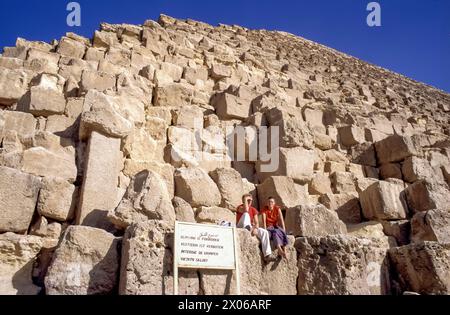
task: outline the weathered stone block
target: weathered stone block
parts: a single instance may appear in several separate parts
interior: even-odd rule
[[[183,199],[178,197],[174,197],[172,201],[176,216],[176,220],[182,222],[188,222],[195,223],[195,221],[196,223],[194,210],[192,208],[189,203],[188,203]]]
[[[226,222],[236,223],[236,217],[235,213],[228,209],[219,207],[207,207],[201,206],[203,207],[198,208],[196,212],[196,219],[197,223],[214,224],[218,224],[222,221],[228,221]]]
[[[430,164],[427,160],[421,159],[417,157],[412,156],[405,159],[402,165],[402,172],[404,180],[409,183],[414,183],[415,181],[429,179],[433,177],[433,170]]]
[[[450,195],[449,190],[442,186],[435,183],[433,183],[428,180],[420,180],[407,187],[405,191],[408,204],[410,208],[415,212],[425,211],[435,209],[444,209],[449,207],[450,201]]]
[[[216,112],[220,119],[224,120],[235,119],[246,120],[251,114],[251,107],[249,101],[242,100],[235,96],[231,94],[226,93],[222,93],[214,98],[213,104],[212,105],[216,108]]]
[[[338,129],[340,142],[345,146],[347,147],[351,147],[355,145],[361,144],[365,142],[364,130],[356,126],[345,126]]]
[[[363,216],[367,219],[371,220],[384,219],[390,220],[391,219],[404,219],[407,217],[408,209],[405,199],[404,192],[404,188],[402,184],[394,183],[384,181],[380,181],[373,184],[359,194]]]
[[[42,240],[40,237],[27,235],[28,236],[11,233],[0,234],[0,295],[36,295],[41,292],[41,288],[35,285],[32,280],[33,272],[33,266],[42,247]]]
[[[102,92],[107,90],[112,89],[116,86],[116,77],[111,74],[103,72],[99,72],[89,71],[83,71],[81,81],[81,85],[80,87],[82,92],[87,93],[88,91],[93,89]]]
[[[321,195],[329,193],[331,194],[332,193],[331,186],[331,182],[329,176],[326,174],[316,173],[318,174],[315,174],[308,186],[309,192],[309,194],[314,195]]]
[[[335,194],[348,193],[352,193],[356,192],[355,181],[355,177],[352,173],[346,172],[335,172],[330,175],[331,187],[333,191]]]
[[[24,151],[22,162],[22,171],[28,173],[38,176],[45,177],[60,177],[69,181],[72,183],[77,179],[77,168],[75,158],[75,150],[66,150],[64,149],[55,151],[39,146],[38,147],[34,147]]]
[[[328,209],[324,205],[310,206],[305,206],[304,205],[291,208],[286,211],[286,217],[285,221],[286,225],[286,232],[296,237],[323,236],[338,234],[346,234],[347,230],[345,225],[339,218],[336,212]]]
[[[405,137],[397,135],[392,135],[381,141],[375,143],[375,147],[377,155],[378,161],[379,164],[388,163],[399,162],[409,157],[418,154],[417,149],[413,141],[410,137]]]
[[[23,173],[17,170],[4,167],[0,167],[0,232],[10,232],[23,233],[27,231],[31,222],[35,209],[41,183],[39,178],[32,175]]]
[[[78,197],[78,191],[75,186],[63,179],[55,177],[45,177],[42,181],[42,187],[39,194],[39,199],[37,208],[40,214],[48,218],[63,222],[71,220],[74,216]]]
[[[411,220],[411,242],[431,241],[435,241],[441,243],[450,243],[450,211],[446,210],[438,209],[422,212],[416,213]]]
[[[120,138],[124,138],[132,132],[133,124],[128,120],[122,116],[119,110],[120,106],[113,97],[104,94],[97,91],[92,90],[85,96],[84,110],[81,117],[80,128],[80,139],[88,139],[90,131],[96,131],[112,137]]]
[[[45,281],[46,293],[50,295],[102,295],[114,293],[118,283],[118,277],[120,256],[119,251],[120,239],[103,230],[82,226],[70,226],[66,231],[58,247],[55,252],[53,260],[49,268]]]
[[[219,190],[213,180],[208,175],[206,172],[199,168],[182,168],[175,171],[175,194],[189,203],[192,207],[209,206],[218,206],[221,202],[221,195]],[[208,186],[208,190],[204,188]]]
[[[119,290],[119,294],[124,295],[168,295],[173,294],[173,258],[172,253],[174,228],[163,221],[152,220],[132,225],[127,229],[123,239]],[[196,271],[190,271],[180,270],[179,275],[179,294],[186,295],[200,294],[199,280]],[[152,265],[152,269],[147,267]]]
[[[59,54],[71,57],[77,59],[82,59],[85,53],[86,47],[83,43],[74,40],[67,37],[63,37],[59,42],[58,46],[57,51]]]
[[[291,178],[282,176],[274,176],[268,178],[261,184],[257,186],[258,196],[259,200],[259,204],[261,208],[266,205],[268,197],[274,197],[278,205],[286,209],[298,206],[299,205],[304,204],[305,201],[295,188],[295,183]]]
[[[394,280],[399,286],[401,292],[409,291],[416,292],[420,294],[450,294],[450,244],[440,244],[436,242],[424,242],[417,244],[412,244],[405,246],[393,248],[389,250],[389,257],[394,271],[391,275],[395,276]]]
[[[4,68],[0,68],[0,104],[6,106],[12,105],[18,101],[27,91],[29,82],[31,78],[25,71],[19,70],[11,70]]]
[[[384,180],[391,178],[402,179],[403,179],[402,174],[402,168],[400,163],[385,163],[387,164],[382,164],[379,169],[380,171],[380,178]]]
[[[47,117],[52,115],[63,114],[65,110],[66,105],[66,101],[64,95],[57,91],[49,89],[36,86],[37,87],[31,87],[30,92],[23,102],[25,102],[20,106],[24,106],[25,110],[30,112],[35,116],[42,116]]]
[[[229,168],[217,168],[217,169],[209,173],[210,176],[214,181],[217,185],[222,197],[222,201],[220,206],[231,210],[235,210],[242,202],[242,196],[244,193],[244,189],[242,179],[240,175],[236,170]]]
[[[360,223],[362,220],[360,203],[357,194],[353,193],[337,194],[326,193],[326,194],[320,196],[318,201],[332,211],[336,211],[340,220],[347,224],[353,224]]]
[[[296,240],[295,246],[299,255],[298,260],[299,275],[298,280],[298,294],[324,295],[349,294],[377,295],[388,294],[390,290],[388,266],[386,259],[386,255],[389,245],[384,241],[366,238],[336,235],[337,236],[313,237],[301,237]]]
[[[124,229],[133,223],[149,220],[163,220],[171,224],[175,221],[175,212],[167,188],[162,179],[156,172],[147,170],[136,175],[131,181],[128,187],[125,195],[116,209],[109,212],[108,217],[113,224],[119,228]]]
[[[108,226],[107,217],[108,211],[112,210],[117,206],[118,190],[118,180],[122,156],[120,150],[120,139],[106,137],[96,132],[92,132],[88,145],[85,160],[85,165],[83,181],[77,215],[77,224],[85,225],[95,227],[103,227]]]

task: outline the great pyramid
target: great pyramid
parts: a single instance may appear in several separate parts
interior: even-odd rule
[[[211,224],[223,221],[234,222],[242,194],[251,193],[259,210],[271,195],[283,209],[290,243],[287,249],[288,258],[265,263],[257,239],[244,229],[238,231],[241,294],[405,294],[450,294],[450,94],[291,34],[278,31],[256,30],[221,24],[215,27],[204,23],[161,15],[158,22],[150,20],[141,25],[103,23],[91,40],[71,33],[50,44],[17,39],[16,47],[5,47],[0,58],[0,294],[173,294],[172,252],[174,220]],[[194,270],[180,272],[180,294],[234,294],[236,277],[230,272]]]

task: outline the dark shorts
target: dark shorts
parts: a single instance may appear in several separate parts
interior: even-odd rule
[[[284,246],[288,245],[288,241],[286,233],[281,229],[277,227],[270,227],[267,229],[270,235],[270,238],[273,242],[275,246]]]

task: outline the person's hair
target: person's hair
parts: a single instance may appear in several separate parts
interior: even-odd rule
[[[275,198],[271,196],[270,196],[266,199],[268,200],[272,199],[275,200]]]
[[[242,197],[242,201],[245,202],[245,199],[248,197],[252,197],[252,195],[250,194],[244,194]]]

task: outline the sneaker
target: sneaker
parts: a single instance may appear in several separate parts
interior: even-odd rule
[[[264,257],[264,261],[267,263],[276,261],[278,258],[278,256],[273,253]]]

